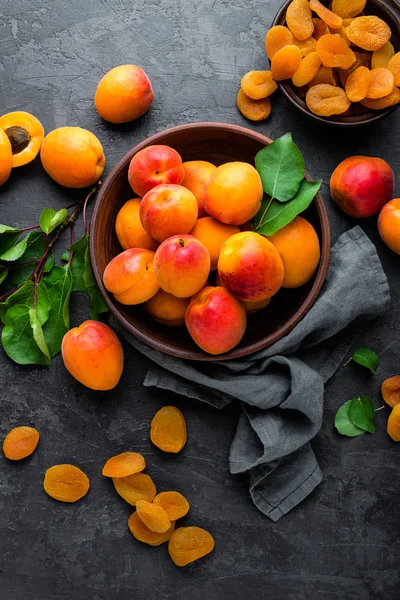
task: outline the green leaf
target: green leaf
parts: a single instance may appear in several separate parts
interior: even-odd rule
[[[4,287],[6,289],[11,289],[24,284],[31,275],[36,267],[36,263],[20,264],[29,261],[39,260],[45,251],[46,250],[45,239],[45,234],[42,232],[31,232],[27,244],[26,250],[19,260],[13,263],[12,267],[9,271]]]
[[[72,277],[71,270],[67,267],[54,266],[49,273],[42,277],[42,281],[46,287],[50,298],[51,306],[48,318],[43,327],[44,338],[48,346],[50,355],[53,356],[60,351],[63,337],[70,327],[69,308],[69,302],[72,289]]]
[[[35,364],[44,365],[49,364],[50,360],[42,351],[35,341],[33,331],[30,320],[30,308],[22,304],[18,304],[9,308],[3,317],[5,324],[1,337],[3,348],[8,356],[18,364]]]
[[[33,308],[34,302],[34,283],[29,280],[18,290],[9,296],[4,303],[7,308],[20,304],[24,304],[29,308]],[[41,326],[45,323],[48,317],[51,306],[49,295],[46,287],[42,280],[40,281],[36,290],[36,309]]]
[[[42,212],[40,217],[39,224],[43,232],[47,234],[51,233],[54,229],[64,221],[68,215],[68,211],[64,208],[58,211],[51,208],[44,208]]]
[[[295,197],[290,201],[283,203],[273,200],[264,199],[259,212],[254,219],[254,230],[259,233],[269,236],[273,234],[280,229],[291,222],[296,216],[308,208],[318,191],[321,185],[322,181],[311,182],[305,179],[301,183],[298,191]]]
[[[32,307],[29,311],[30,324],[32,329],[34,339],[37,345],[42,352],[50,361],[50,357],[49,350],[44,338],[43,331],[38,315],[37,310]]]
[[[358,364],[367,368],[374,374],[378,366],[379,361],[376,353],[366,348],[360,348],[354,351],[352,356],[352,360]]]
[[[304,160],[299,150],[293,141],[290,132],[277,139],[268,146],[258,152],[255,158],[255,166],[260,175],[262,182],[264,191],[272,197],[282,202],[288,201],[295,195],[304,176]]]
[[[0,254],[6,251],[10,248],[16,243],[19,238],[21,231],[18,229],[6,226],[7,225],[0,225]]]
[[[54,254],[51,252],[50,252],[47,257],[45,263],[43,272],[46,273],[47,273],[50,271],[54,264]]]
[[[375,431],[374,420],[375,412],[372,400],[368,397],[359,397],[352,400],[349,406],[348,414],[351,422],[360,429],[373,433]]]
[[[8,269],[5,267],[4,266],[0,266],[0,284],[2,283],[7,276],[8,272]]]
[[[26,237],[17,244],[13,246],[6,251],[0,255],[0,260],[11,262],[17,261],[19,259],[23,256],[27,248],[28,244],[30,244],[37,239],[37,234],[40,232],[30,232]]]
[[[3,320],[3,317],[5,313],[7,310],[7,306],[5,302],[0,302],[0,319]]]
[[[349,411],[351,405],[354,400],[349,400],[342,404],[339,408],[335,416],[335,427],[340,434],[350,437],[356,437],[366,432],[352,423],[350,418]]]

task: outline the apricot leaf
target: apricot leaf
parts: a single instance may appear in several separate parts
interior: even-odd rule
[[[368,397],[359,397],[352,400],[349,406],[348,412],[350,420],[353,424],[359,428],[372,433],[375,431],[374,420],[375,412],[372,400]]]
[[[51,363],[49,357],[44,354],[36,342],[30,319],[30,308],[23,304],[17,304],[7,310],[3,317],[5,325],[3,329],[1,339],[3,348],[8,356],[18,364],[38,364],[43,365]],[[36,328],[38,319],[35,323]]]
[[[18,304],[23,304],[32,309],[34,305],[34,283],[29,280],[23,286],[8,297],[4,303],[7,308],[9,308]],[[45,323],[48,317],[51,306],[49,295],[46,287],[42,281],[37,285],[36,292],[36,307],[39,320],[41,325]]]
[[[50,361],[50,357],[49,350],[44,338],[42,326],[39,319],[37,310],[34,307],[29,310],[29,317],[34,339],[37,345],[43,353]]]
[[[354,351],[352,356],[352,360],[358,364],[367,368],[374,374],[375,374],[379,362],[378,357],[376,353],[366,348],[360,348]]]
[[[3,253],[14,245],[15,245],[21,233],[19,229],[11,227],[4,225],[0,225],[0,254]]]
[[[7,290],[24,284],[34,271],[36,265],[33,261],[39,260],[46,249],[45,240],[45,234],[42,232],[36,231],[30,233],[28,239],[26,249],[22,256],[12,264],[12,269],[9,267],[9,273],[5,281],[5,286]]]
[[[18,243],[14,245],[0,255],[0,260],[8,262],[12,262],[17,260],[21,258],[24,254],[27,248],[30,244],[37,239],[38,232],[30,232],[25,238]]]
[[[335,427],[340,434],[349,437],[355,437],[364,434],[365,432],[363,429],[353,424],[350,418],[349,410],[353,400],[349,400],[342,404],[339,408],[335,416]]]
[[[49,273],[42,278],[42,282],[46,286],[49,296],[51,304],[48,318],[43,327],[44,338],[48,346],[50,355],[53,356],[60,351],[63,337],[70,327],[69,304],[72,288],[72,275],[69,267],[54,266]]]
[[[6,267],[2,266],[0,266],[0,284],[4,281],[7,276],[8,273],[8,269]]]
[[[58,226],[66,219],[68,215],[68,211],[64,208],[58,211],[51,208],[44,208],[42,212],[40,217],[39,224],[43,232],[47,234],[51,233]]]

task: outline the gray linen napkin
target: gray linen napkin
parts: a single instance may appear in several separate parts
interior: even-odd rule
[[[265,515],[276,521],[300,502],[321,482],[322,475],[309,441],[316,435],[321,426],[323,406],[324,385],[337,369],[351,346],[360,326],[359,317],[371,318],[384,312],[389,307],[390,297],[388,283],[374,246],[358,225],[340,237],[332,249],[328,274],[320,295],[308,314],[288,335],[269,347],[242,359],[204,363],[184,360],[162,354],[133,338],[114,322],[115,325],[134,347],[154,362],[145,378],[144,385],[170,390],[180,394],[221,408],[236,399],[242,403],[242,412],[230,450],[229,465],[232,474],[250,472],[250,493],[254,503]]]

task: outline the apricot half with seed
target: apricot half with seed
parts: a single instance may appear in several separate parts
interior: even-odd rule
[[[0,127],[7,136],[11,144],[12,156],[12,167],[18,167],[27,164],[35,159],[41,147],[44,137],[44,128],[38,119],[33,115],[27,112],[21,111],[7,113],[0,117]]]

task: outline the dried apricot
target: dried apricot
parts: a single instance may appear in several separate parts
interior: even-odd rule
[[[396,404],[393,408],[389,416],[387,424],[387,432],[394,442],[400,442],[400,404]]]
[[[297,46],[300,49],[302,57],[304,57],[309,54],[315,51],[316,47],[316,43],[317,41],[314,37],[310,37],[305,40],[301,41],[294,38],[293,44]]]
[[[164,533],[169,530],[171,524],[167,514],[162,507],[148,502],[144,500],[138,500],[136,504],[136,513],[148,529],[156,533]]]
[[[325,84],[319,84],[309,89],[306,98],[306,102],[307,106],[312,113],[317,115],[326,117],[344,113],[349,109],[351,102],[347,97],[343,89],[333,86]]]
[[[356,57],[356,61],[347,69],[340,69],[340,79],[342,83],[343,87],[345,87],[347,80],[351,73],[355,71],[358,67],[363,66],[369,69],[371,65],[371,55],[368,53],[355,51],[354,53]]]
[[[366,0],[333,0],[332,5],[332,10],[344,19],[354,17],[360,14],[364,9],[366,4]]]
[[[392,73],[389,69],[385,68],[375,68],[370,71],[370,81],[366,97],[372,99],[377,99],[382,98],[388,95],[393,91],[394,87],[394,78]]]
[[[162,533],[157,533],[150,530],[141,520],[136,511],[128,518],[128,526],[133,536],[139,541],[147,544],[151,546],[158,546],[165,542],[169,541],[174,531],[175,523],[171,522],[170,528],[166,532]]]
[[[169,554],[173,561],[178,566],[184,566],[210,553],[213,549],[215,544],[213,538],[208,532],[201,528],[194,526],[182,527],[175,530],[169,542],[168,549]]]
[[[299,40],[304,40],[312,36],[314,29],[314,25],[312,19],[312,12],[308,0],[293,0],[287,9],[286,14],[286,22],[288,27],[294,36]]]
[[[44,490],[48,495],[57,500],[70,503],[77,501],[86,495],[90,486],[89,479],[83,471],[77,467],[71,464],[61,464],[50,467],[46,472],[44,479]]]
[[[115,478],[124,477],[143,471],[147,465],[144,458],[141,454],[134,452],[125,452],[109,458],[103,467],[102,472],[103,476]]]
[[[379,99],[373,100],[375,99],[370,99],[366,98],[360,102],[361,104],[366,107],[373,110],[382,110],[400,103],[400,89],[396,87],[389,95]]]
[[[245,94],[240,87],[237,97],[237,107],[241,114],[246,118],[253,121],[259,121],[264,120],[268,118],[271,112],[271,105],[270,101],[268,97],[261,100],[253,100]]]
[[[152,502],[156,494],[156,487],[151,477],[143,473],[137,473],[124,477],[113,478],[114,487],[119,495],[132,506],[136,506],[137,501],[141,500],[145,500],[149,502]]]
[[[380,18],[375,15],[356,17],[345,31],[348,37],[354,44],[363,49],[370,51],[378,50],[388,42],[391,36],[391,31],[389,26]]]
[[[356,61],[356,57],[353,51],[348,46],[345,40],[338,35],[329,34],[321,37],[317,42],[316,49],[321,59],[324,66],[333,68],[338,67],[343,69],[347,69]]]
[[[392,407],[392,408],[400,403],[400,376],[394,376],[383,381],[381,388],[382,397],[387,404]]]
[[[358,102],[366,97],[368,90],[370,82],[370,72],[368,68],[361,66],[354,71],[350,74],[347,80],[345,87],[345,91],[348,98],[353,102]]]
[[[343,24],[341,28],[336,31],[333,31],[333,33],[338,33],[346,42],[348,46],[354,45],[350,40],[347,35],[346,31],[347,27],[351,24],[352,20],[353,19],[343,19]]]
[[[273,57],[271,61],[271,69],[273,80],[279,81],[291,78],[297,70],[302,59],[302,55],[300,49],[295,45],[288,45],[277,52]]]
[[[293,44],[293,35],[289,29],[284,26],[279,25],[273,27],[267,32],[265,40],[265,44],[267,56],[271,59],[274,54],[279,50],[285,46]]]
[[[394,77],[394,81],[396,86],[400,86],[400,52],[397,52],[389,61],[388,65],[387,65],[389,69],[392,73]]]
[[[312,21],[313,19],[314,28],[313,37],[317,40],[324,35],[331,33],[328,26],[322,19],[318,18],[313,18]]]
[[[273,80],[271,71],[262,71],[254,70],[245,74],[241,81],[241,88],[248,97],[254,100],[258,100],[266,98],[276,91],[277,87],[277,83]]]
[[[150,438],[153,444],[163,451],[170,453],[178,453],[184,446],[187,439],[186,424],[185,419],[180,410],[173,406],[164,406],[154,416],[151,423]]]
[[[312,81],[310,82],[309,87],[320,84],[326,84],[334,86],[338,85],[337,84],[337,80],[332,68],[328,67],[321,66]]]
[[[27,457],[33,453],[38,444],[40,436],[39,432],[34,428],[26,426],[19,426],[8,432],[3,443],[3,451],[5,456],[10,460],[20,460]]]
[[[175,521],[181,518],[187,514],[190,507],[188,502],[184,496],[178,492],[174,491],[165,491],[167,492],[162,492],[155,497],[153,501],[154,504],[162,507],[171,521]]]
[[[389,41],[383,46],[379,50],[373,51],[371,61],[372,68],[388,67],[388,63],[395,54],[394,48],[391,42]]]
[[[293,84],[297,87],[301,87],[308,84],[316,75],[321,65],[321,60],[318,54],[315,52],[308,55],[303,58],[298,69],[292,78]]]
[[[310,0],[310,6],[311,10],[315,12],[330,28],[335,30],[342,28],[342,17],[336,14],[323,5],[319,0]]]

